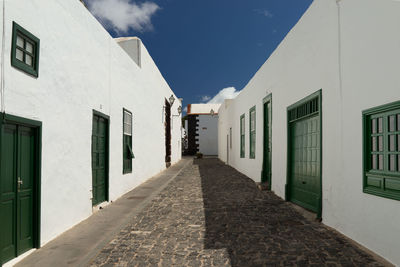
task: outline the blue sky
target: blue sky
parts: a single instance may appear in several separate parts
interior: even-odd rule
[[[267,59],[311,4],[312,0],[155,0],[151,1],[115,0],[85,0],[90,10],[109,32],[113,37],[128,36],[137,36],[141,38],[165,79],[177,96],[184,98],[184,106],[191,103],[206,103],[219,93],[213,101],[219,101],[225,97],[231,97],[244,87],[255,73]],[[235,87],[221,91],[229,87]]]

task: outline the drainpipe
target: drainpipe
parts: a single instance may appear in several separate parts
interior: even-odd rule
[[[342,0],[336,0],[337,7],[338,25],[337,23],[338,29],[338,57],[338,79],[339,87],[340,109],[339,107],[341,123],[342,122],[343,116],[343,107],[342,109],[343,101],[343,81],[342,70],[343,72],[342,65],[342,40],[341,27],[342,29],[341,20],[341,8],[340,4]],[[343,135],[343,130],[341,127],[341,138]]]
[[[5,87],[4,68],[4,60],[5,40],[5,0],[3,0],[2,3],[2,35],[1,54],[1,72],[0,91],[1,103],[0,112],[4,114],[5,112],[4,93]]]
[[[338,109],[339,109],[340,120],[339,122],[340,126],[339,139],[340,145],[339,143],[338,149],[341,156],[345,150],[343,141],[344,132],[343,131],[343,82],[342,49],[342,33],[341,8],[341,4],[342,0],[336,0],[337,8],[337,28],[338,26],[337,35],[338,40],[337,38],[338,44],[337,42],[338,64],[338,73],[339,105]],[[342,171],[340,170],[343,170],[344,162],[342,158],[339,163],[339,171],[338,175],[342,176]]]
[[[339,86],[340,100],[342,100],[342,58],[341,35],[341,11],[340,2],[343,0],[336,0],[337,7],[338,21],[338,70]]]

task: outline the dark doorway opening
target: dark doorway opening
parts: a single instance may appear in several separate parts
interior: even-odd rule
[[[92,205],[94,206],[108,200],[108,178],[109,142],[109,117],[97,111],[93,111],[92,138]]]
[[[263,162],[262,169],[261,182],[265,184],[265,189],[271,190],[271,178],[272,174],[271,170],[272,162],[271,164],[272,156],[272,106],[271,108],[272,100],[272,94],[263,99],[263,103],[264,101],[263,108],[264,125],[263,148]]]
[[[167,168],[171,166],[171,107],[170,103],[166,100],[165,101],[165,145],[166,153],[165,158],[166,166]]]

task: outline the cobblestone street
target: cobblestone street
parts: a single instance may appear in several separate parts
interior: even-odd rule
[[[91,262],[90,266],[295,266],[381,266],[374,258],[350,243],[349,241],[320,223],[308,221],[289,204],[270,192],[259,191],[253,181],[215,158],[196,159],[184,168],[181,173],[136,216]]]

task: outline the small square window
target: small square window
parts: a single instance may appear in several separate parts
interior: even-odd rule
[[[20,36],[17,35],[16,45],[21,48],[24,48],[24,39]]]
[[[17,48],[16,51],[16,58],[20,61],[22,62],[23,60],[23,55],[24,57],[23,51]]]
[[[396,140],[395,139],[396,135],[389,135],[389,151],[396,151],[395,142]]]
[[[16,68],[35,77],[38,77],[39,63],[39,50],[40,40],[32,34],[23,28],[15,22],[13,22],[12,42],[11,59],[11,65]]]
[[[32,62],[33,62],[32,56],[28,55],[25,55],[25,63],[30,66],[32,66]]]
[[[33,54],[34,45],[29,42],[26,42],[26,44],[25,48],[28,53]]]

